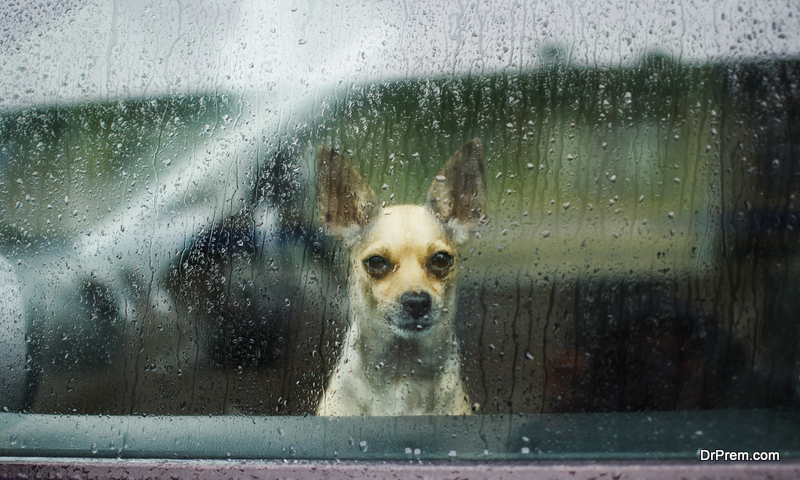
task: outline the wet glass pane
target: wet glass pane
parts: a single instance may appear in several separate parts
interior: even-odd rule
[[[80,1],[57,6],[13,6],[0,41],[0,322],[0,455],[86,455],[226,457],[354,458],[610,458],[693,457],[699,448],[770,448],[798,456],[800,389],[800,223],[796,197],[800,191],[800,21],[792,7],[729,2],[707,5],[566,7],[559,4],[416,6],[398,4],[158,5],[146,2],[115,7]],[[163,429],[169,439],[148,448],[140,442]],[[209,441],[183,445],[184,433],[195,429]],[[310,417],[330,412],[368,417],[341,420]],[[352,409],[319,407],[326,394]],[[389,442],[375,433],[388,429],[397,434]],[[245,431],[242,443],[231,441],[231,431]],[[370,417],[444,414],[410,419]],[[261,435],[269,443],[246,446]],[[623,431],[634,440],[614,441]],[[138,428],[138,438],[119,433]]]

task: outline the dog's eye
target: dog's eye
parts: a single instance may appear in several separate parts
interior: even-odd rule
[[[391,265],[389,261],[385,258],[381,256],[377,255],[373,255],[364,260],[363,263],[368,272],[374,276],[382,276],[387,274],[391,269]]]
[[[429,268],[435,273],[441,274],[445,273],[450,269],[453,264],[453,256],[447,252],[441,251],[436,253],[430,258],[429,263]]]

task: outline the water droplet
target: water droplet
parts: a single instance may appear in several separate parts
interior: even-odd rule
[[[632,96],[631,92],[626,92],[624,95],[624,102],[627,104],[631,104],[632,102]]]

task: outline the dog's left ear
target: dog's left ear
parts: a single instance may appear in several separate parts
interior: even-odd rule
[[[456,152],[434,179],[428,191],[427,204],[436,216],[450,229],[454,232],[455,240],[459,243],[466,239],[466,233],[475,227],[483,215],[486,186],[482,146],[480,139],[473,139]]]

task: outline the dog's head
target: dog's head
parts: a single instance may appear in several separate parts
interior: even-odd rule
[[[475,138],[456,152],[434,179],[429,189],[426,205],[406,205],[381,208],[376,194],[351,164],[338,152],[325,147],[319,148],[317,160],[317,191],[319,215],[322,223],[351,249],[350,291],[351,302],[365,319],[360,328],[388,330],[404,338],[422,337],[435,330],[450,327],[455,302],[456,246],[464,241],[482,216],[485,193],[485,178],[481,141]]]

